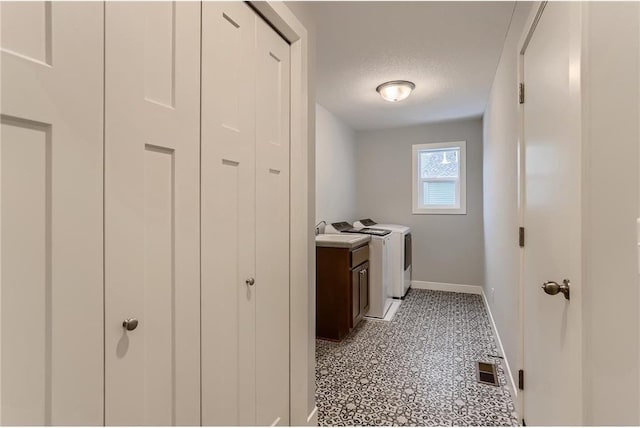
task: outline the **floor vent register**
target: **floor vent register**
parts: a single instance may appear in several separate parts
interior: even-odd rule
[[[492,363],[482,362],[477,362],[477,381],[480,383],[487,384],[495,386],[499,386],[499,383],[497,374],[496,365]]]

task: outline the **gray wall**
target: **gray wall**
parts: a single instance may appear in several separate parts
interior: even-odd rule
[[[316,224],[323,220],[329,223],[340,221],[352,221],[356,215],[356,144],[354,131],[325,108],[317,104],[316,109]]]
[[[531,3],[522,2],[517,5],[494,80],[484,118],[484,225],[485,247],[485,292],[505,353],[505,357],[512,374],[521,368],[521,349],[519,300],[520,250],[518,243],[518,229],[520,225],[518,210],[518,163],[519,107],[517,100],[518,81],[517,76],[518,44],[528,15],[531,9]]]
[[[482,172],[482,120],[477,118],[374,131],[360,131],[356,133],[357,149],[357,218],[369,217],[380,223],[404,224],[411,227],[413,236],[413,280],[472,285],[482,285],[484,277],[484,266]],[[412,215],[412,144],[457,141],[467,141],[467,215]]]

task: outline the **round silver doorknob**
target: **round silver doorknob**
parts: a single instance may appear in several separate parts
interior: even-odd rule
[[[136,329],[138,325],[138,320],[134,318],[130,318],[123,321],[122,325],[127,331],[131,331]]]
[[[553,281],[548,281],[543,284],[542,288],[547,294],[551,295],[555,295],[561,292],[567,300],[570,300],[570,282],[568,279],[564,279],[562,284],[558,284],[557,282]]]
[[[253,286],[255,283],[255,279],[253,278],[249,278],[246,280],[246,284],[249,286]]]

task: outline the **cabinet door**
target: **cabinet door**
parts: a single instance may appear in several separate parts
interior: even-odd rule
[[[255,316],[256,288],[262,284],[247,285],[246,280],[255,276],[255,179],[255,39],[255,14],[244,2],[203,2],[202,65],[202,188],[201,196],[202,228],[202,425],[255,425],[256,340],[255,335],[256,321]]]
[[[103,240],[102,236],[103,186],[103,4],[98,2],[1,2],[0,7],[1,86],[0,129],[0,425],[103,425]]]
[[[357,268],[351,271],[351,328],[353,328],[357,325],[360,320],[362,316],[360,300],[360,270],[361,269]]]
[[[189,2],[107,2],[105,8],[106,35],[105,212],[105,344],[105,416],[107,425],[200,425],[199,165],[200,67],[200,4]],[[131,332],[123,328],[123,319],[137,318],[140,324]]]
[[[359,281],[360,303],[360,312],[365,315],[369,308],[369,283],[368,276],[369,268],[367,263],[359,272]]]

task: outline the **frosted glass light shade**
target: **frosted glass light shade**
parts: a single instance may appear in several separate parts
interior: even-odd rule
[[[385,100],[391,102],[396,102],[401,101],[407,98],[415,87],[415,85],[413,82],[401,80],[393,81],[386,82],[378,86],[376,90],[381,96]]]

